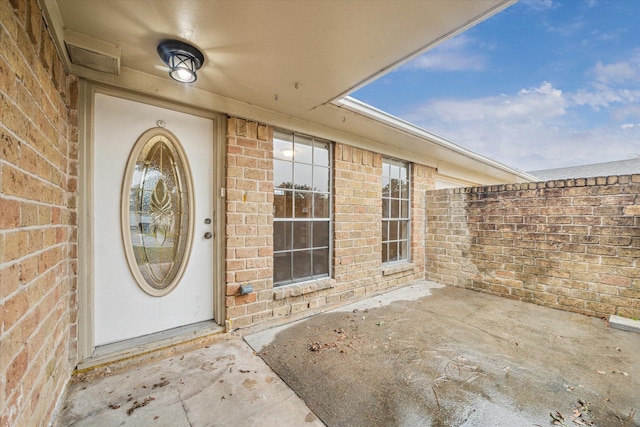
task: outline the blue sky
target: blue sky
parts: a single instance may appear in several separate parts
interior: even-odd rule
[[[628,159],[640,156],[640,0],[521,0],[521,1],[355,92],[352,96],[478,153],[524,171],[562,167]]]

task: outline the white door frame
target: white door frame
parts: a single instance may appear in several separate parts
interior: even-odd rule
[[[225,207],[222,189],[224,185],[225,176],[226,116],[217,113],[181,106],[149,97],[94,83],[81,79],[79,83],[78,134],[78,173],[79,185],[77,209],[78,247],[77,299],[78,307],[77,325],[78,347],[78,362],[91,365],[90,361],[95,352],[94,335],[94,289],[93,272],[94,256],[93,247],[94,241],[92,220],[93,216],[92,198],[94,185],[92,168],[93,162],[94,101],[96,92],[207,118],[213,120],[213,176],[213,205],[214,209],[213,218],[214,231],[212,269],[213,267],[214,305],[213,317],[218,325],[224,325],[225,317],[225,282],[224,257]]]

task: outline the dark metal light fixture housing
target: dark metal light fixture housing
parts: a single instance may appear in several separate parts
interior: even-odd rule
[[[174,80],[185,83],[190,83],[195,82],[197,78],[196,71],[201,68],[204,61],[204,56],[198,49],[184,42],[177,40],[166,40],[159,44],[157,50],[159,55],[165,64],[169,66],[170,70],[169,74]]]

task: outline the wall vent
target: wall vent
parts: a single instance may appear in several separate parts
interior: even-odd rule
[[[118,75],[120,72],[120,62],[121,50],[119,47],[85,35],[68,30],[65,30],[65,43],[70,59],[73,64],[85,67],[97,71]]]

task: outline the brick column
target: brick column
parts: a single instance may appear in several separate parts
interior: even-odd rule
[[[226,305],[228,324],[228,329],[248,326],[274,316],[271,305],[273,295],[273,128],[243,119],[233,117],[228,119],[227,129],[226,178]],[[245,284],[253,286],[253,292],[246,295],[240,295],[239,287]]]
[[[335,150],[334,175],[334,275],[336,282],[336,291],[341,300],[365,293],[367,287],[371,290],[378,287],[381,262],[381,243],[382,187],[381,183],[382,165],[382,155],[365,150],[336,143]],[[332,300],[338,300],[335,295]]]
[[[417,273],[424,276],[425,268],[426,250],[425,246],[427,236],[426,232],[427,204],[427,191],[435,189],[435,176],[436,170],[430,167],[413,163],[412,167],[411,186],[412,190],[411,197],[411,261],[417,266]]]

